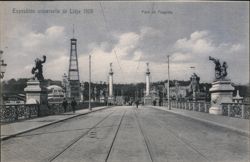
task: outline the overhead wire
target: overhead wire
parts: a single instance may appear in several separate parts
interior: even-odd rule
[[[101,3],[101,1],[99,1],[99,3],[101,10],[105,25],[106,32],[109,33],[110,33],[110,31],[107,21],[104,11],[103,7]],[[117,55],[116,49],[113,49],[113,53],[114,53],[119,67],[122,75],[123,80],[125,80],[124,74],[121,64]]]
[[[138,63],[136,67],[136,70],[134,80],[137,76],[137,74],[140,66],[141,60],[141,56],[140,54],[138,61]],[[152,2],[151,9],[151,11],[154,11],[155,4],[156,3]],[[152,13],[151,15],[150,13],[148,21],[151,22],[152,17]]]

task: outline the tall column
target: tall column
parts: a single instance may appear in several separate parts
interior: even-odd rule
[[[110,67],[109,78],[109,97],[112,97],[113,95],[113,74],[112,67],[112,63],[110,63]]]
[[[146,63],[147,67],[146,74],[146,89],[144,99],[144,105],[152,105],[152,96],[150,94],[150,74],[149,67],[149,63]]]
[[[147,64],[146,78],[146,92],[145,96],[149,96],[150,92],[150,74],[149,67],[149,63],[145,63]]]

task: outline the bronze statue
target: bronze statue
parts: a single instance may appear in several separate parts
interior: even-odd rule
[[[215,79],[218,80],[224,80],[227,75],[227,69],[228,67],[226,62],[223,62],[223,65],[221,66],[219,59],[216,59],[210,56],[209,55],[209,60],[213,61],[215,64]]]
[[[43,61],[38,58],[35,59],[35,67],[33,67],[31,73],[34,74],[34,78],[37,78],[37,80],[42,81],[44,80],[43,73],[43,66],[42,64],[46,62],[46,57],[47,56],[43,55]]]

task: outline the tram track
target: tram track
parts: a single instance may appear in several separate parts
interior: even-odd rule
[[[121,126],[123,119],[125,115],[126,111],[125,110],[120,120],[116,131],[110,146],[108,152],[108,153],[105,159],[105,162],[107,162],[110,156],[111,151],[114,145],[114,143],[117,137],[117,135]]]
[[[158,121],[162,122],[162,125],[163,123],[165,129],[175,138],[179,141],[185,146],[191,150],[195,152],[199,155],[205,160],[210,162],[211,160],[205,155],[200,151],[199,150],[198,148],[184,138],[179,136],[178,133],[176,133],[173,129],[166,125],[165,124],[164,122],[161,118],[157,118]]]
[[[136,118],[136,123],[139,129],[139,131],[141,135],[142,136],[147,149],[147,151],[149,155],[151,162],[154,162],[152,149],[151,148],[150,142],[146,134],[145,133],[145,132],[139,120],[139,117],[137,115],[137,110],[133,110],[134,112],[135,120]]]
[[[101,123],[102,123],[112,115],[115,111],[113,111],[107,115],[101,120],[92,127],[87,130],[87,131],[83,133],[79,136],[75,138],[70,142],[62,149],[55,154],[47,160],[50,162],[54,161],[55,160],[61,156],[59,155],[61,155],[69,149],[80,140],[85,137],[89,134],[91,135],[93,132],[91,131],[95,131]],[[122,115],[120,119],[117,127],[114,134],[114,137],[113,137],[105,158],[105,162],[107,162],[109,158],[111,151],[112,150],[120,128],[124,117],[126,113],[126,110],[125,110]],[[112,127],[116,125],[115,123],[116,121],[113,122]]]
[[[76,143],[81,139],[87,135],[89,135],[87,134],[93,130],[110,116],[115,112],[113,111],[107,115],[98,122],[92,127],[90,128],[85,132],[79,136],[75,138],[70,142],[66,145],[65,146],[64,148],[59,151],[47,160],[47,161],[51,162],[55,160],[57,158],[62,154]]]

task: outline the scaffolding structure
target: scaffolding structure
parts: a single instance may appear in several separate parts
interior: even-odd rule
[[[70,93],[69,97],[71,98],[75,98],[75,100],[79,102],[81,97],[80,93],[81,93],[80,81],[79,72],[78,60],[77,51],[77,39],[74,38],[74,28],[73,31],[73,38],[71,39],[70,48],[70,53],[69,66],[68,77]]]

